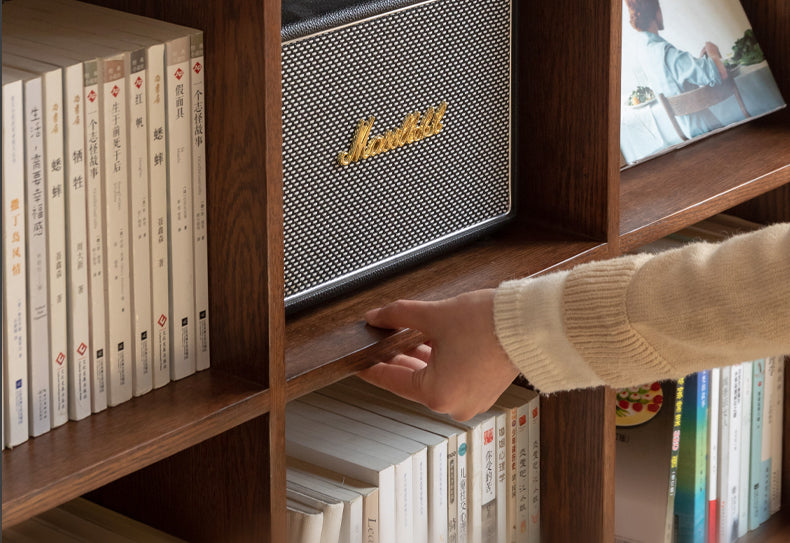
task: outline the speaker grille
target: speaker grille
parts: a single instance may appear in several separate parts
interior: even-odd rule
[[[433,247],[506,215],[510,209],[510,1],[434,0],[282,45],[285,302],[348,281],[377,267]],[[346,166],[338,164],[338,153],[350,148],[358,121],[375,116],[371,137],[402,126],[405,115],[438,106],[442,102],[448,103],[440,133]]]

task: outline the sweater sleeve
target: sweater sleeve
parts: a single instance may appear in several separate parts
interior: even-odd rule
[[[718,243],[697,243],[655,255],[638,254],[581,265],[569,271],[503,283],[495,294],[494,319],[499,341],[522,374],[543,393],[602,385],[624,387],[661,379],[675,379],[698,371],[762,357],[790,353],[790,224],[779,224]]]

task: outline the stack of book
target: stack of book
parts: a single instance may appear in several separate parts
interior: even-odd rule
[[[749,361],[692,374],[678,383],[657,383],[617,392],[617,443],[615,528],[618,542],[731,543],[758,527],[780,509],[783,430],[785,356]],[[718,215],[641,249],[652,252],[676,248],[693,241],[721,241],[735,234],[757,229],[761,226],[729,215]],[[650,523],[663,529],[649,529]]]
[[[2,215],[3,219],[3,377],[4,445],[10,448],[72,420],[79,420],[209,366],[203,32],[71,0],[28,0],[4,2],[2,23],[3,119]]]
[[[540,406],[537,392],[512,384],[490,410],[462,423],[379,389],[353,377],[293,401],[286,408],[287,497],[291,542],[438,542],[538,542],[540,530]]]
[[[10,528],[4,529],[2,533],[3,540],[7,543],[56,542],[104,542],[127,543],[135,542],[158,543],[184,543],[180,539],[82,498],[78,498],[27,520]]]

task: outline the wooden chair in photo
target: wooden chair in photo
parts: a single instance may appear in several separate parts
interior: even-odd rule
[[[683,132],[677,121],[676,116],[688,115],[699,112],[719,103],[734,95],[742,113],[746,119],[751,116],[747,110],[733,78],[727,78],[720,85],[700,87],[675,96],[658,95],[659,100],[665,109],[674,128],[680,138],[685,141],[689,139]]]

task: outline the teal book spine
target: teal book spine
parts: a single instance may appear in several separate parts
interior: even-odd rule
[[[677,485],[675,500],[675,514],[677,518],[677,543],[705,543],[707,528],[706,518],[707,500],[708,402],[709,373],[704,371],[686,377],[682,408],[680,449],[678,456]]]
[[[749,519],[749,529],[754,531],[763,521],[763,515],[762,511],[765,506],[763,498],[766,494],[762,491],[765,483],[763,476],[764,472],[762,457],[763,422],[765,412],[764,401],[765,379],[765,362],[762,358],[753,362],[752,420],[750,475],[750,496]]]

